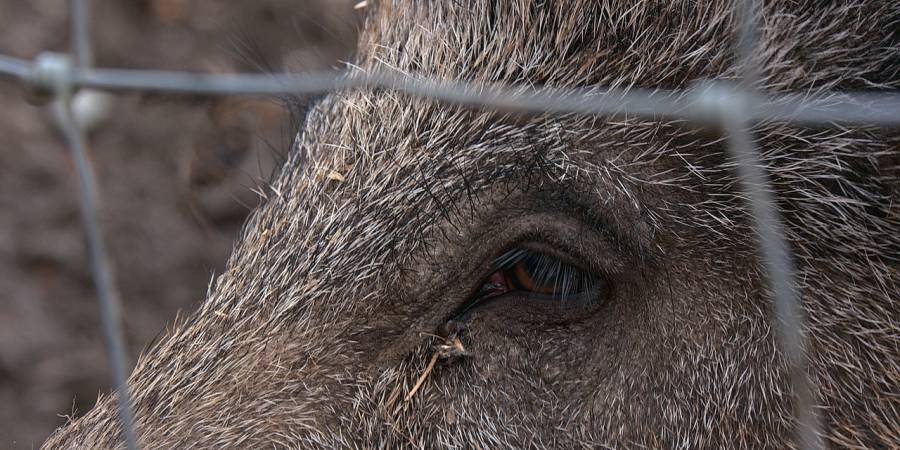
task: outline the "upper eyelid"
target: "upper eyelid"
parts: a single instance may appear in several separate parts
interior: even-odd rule
[[[651,243],[643,241],[648,237],[637,234],[635,230],[650,226],[639,218],[643,216],[633,208],[634,205],[614,201],[612,206],[597,204],[596,199],[590,196],[580,195],[574,186],[560,185],[557,189],[541,191],[534,194],[542,205],[538,210],[544,213],[567,216],[577,225],[580,235],[595,236],[603,238],[606,242],[615,244],[617,252],[635,256],[642,261],[646,262],[650,260],[653,254],[650,250]],[[510,211],[515,211],[524,216],[535,212],[535,207],[522,206],[521,208],[510,208]],[[642,221],[642,226],[629,219],[627,228],[620,221],[608,219],[612,217],[627,217]]]

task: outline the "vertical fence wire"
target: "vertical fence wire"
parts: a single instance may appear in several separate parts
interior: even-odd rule
[[[121,325],[120,299],[114,284],[114,278],[105,243],[103,230],[99,217],[99,192],[96,177],[87,155],[87,146],[84,134],[76,122],[72,113],[70,98],[63,97],[54,102],[56,116],[72,155],[78,177],[80,203],[82,220],[86,235],[91,270],[97,292],[103,330],[110,366],[118,398],[118,412],[128,450],[138,450],[131,399],[127,383],[128,371]]]
[[[819,421],[815,408],[815,389],[810,378],[806,343],[804,337],[804,318],[794,274],[796,270],[790,246],[785,235],[785,227],[779,213],[771,182],[765,170],[751,130],[752,125],[747,116],[748,102],[757,86],[760,75],[752,56],[760,47],[756,16],[760,6],[755,0],[740,0],[735,3],[735,19],[737,23],[737,41],[734,49],[742,78],[738,85],[739,92],[722,114],[724,127],[728,136],[729,150],[737,164],[736,169],[741,188],[747,197],[759,245],[759,253],[763,260],[767,283],[772,295],[776,334],[779,347],[786,359],[793,400],[793,412],[796,420],[795,445],[802,450],[820,449],[824,445],[820,439]]]
[[[73,158],[78,179],[81,214],[86,237],[91,270],[94,280],[110,367],[118,398],[116,404],[127,450],[139,450],[131,399],[127,381],[129,372],[121,323],[121,303],[107,249],[100,214],[100,197],[97,179],[88,157],[88,144],[84,131],[75,119],[72,109],[73,87],[65,80],[57,80],[54,107],[58,122]],[[89,28],[89,0],[72,0],[70,4],[73,62],[76,71],[89,68],[92,62]]]
[[[71,0],[70,13],[71,39],[72,50],[75,57],[75,68],[87,68],[93,65],[93,55],[90,37],[90,0]]]

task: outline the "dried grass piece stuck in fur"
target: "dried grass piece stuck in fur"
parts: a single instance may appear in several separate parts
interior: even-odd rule
[[[411,390],[407,395],[404,400],[406,402],[410,401],[411,399],[416,393],[430,374],[432,371],[439,356],[439,353],[434,353],[428,365]]]

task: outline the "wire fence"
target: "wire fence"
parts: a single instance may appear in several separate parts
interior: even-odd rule
[[[211,95],[311,95],[346,89],[382,88],[456,104],[513,112],[680,118],[723,128],[728,133],[729,151],[737,163],[736,170],[751,211],[769,287],[773,295],[777,342],[787,361],[794,400],[797,447],[804,449],[823,448],[819,418],[815,406],[815,389],[809,375],[807,348],[803,332],[805,322],[794,278],[794,262],[781,219],[751,131],[752,124],[762,120],[821,126],[858,125],[887,126],[900,125],[900,92],[834,92],[814,96],[804,93],[771,96],[752,90],[757,74],[750,57],[756,47],[758,6],[754,0],[736,1],[738,36],[736,51],[743,78],[735,85],[712,80],[685,90],[557,89],[496,84],[466,84],[381,72],[363,74],[337,71],[305,74],[236,74],[216,75],[176,72],[94,68],[90,34],[89,0],[70,0],[71,54],[44,53],[32,61],[0,55],[0,76],[14,77],[33,91],[45,94],[53,102],[55,115],[74,160],[78,179],[82,221],[86,232],[91,270],[98,294],[106,346],[118,400],[118,412],[127,449],[139,449],[127,379],[128,373],[119,310],[119,298],[113,277],[98,210],[100,198],[95,174],[87,156],[89,144],[72,111],[73,94],[82,87],[114,91],[149,91]]]

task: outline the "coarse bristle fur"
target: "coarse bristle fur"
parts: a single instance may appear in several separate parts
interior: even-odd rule
[[[782,448],[793,445],[794,414],[784,361],[777,350],[771,306],[749,216],[726,151],[726,134],[684,121],[549,115],[522,116],[443,104],[382,90],[337,92],[316,103],[284,168],[268,188],[268,199],[249,220],[226,270],[211,286],[206,301],[142,355],[131,378],[140,439],[145,448],[445,448]],[[806,314],[812,373],[825,441],[837,448],[895,448],[900,446],[900,193],[900,132],[895,128],[831,126],[807,127],[763,121],[753,128],[798,267],[797,282]],[[700,79],[737,80],[734,6],[728,1],[509,0],[397,1],[370,2],[354,70],[386,71],[438,79],[565,87],[687,88]],[[834,93],[847,90],[895,90],[900,88],[900,3],[893,0],[809,1],[766,1],[759,12],[758,88],[773,92]],[[461,340],[470,356],[437,363],[414,396],[405,399],[429,363],[435,332],[488,274],[482,270],[518,238],[557,239],[615,286],[609,299],[597,312],[575,321],[552,321],[553,311],[501,301],[475,312]],[[114,398],[107,395],[85,416],[58,430],[46,448],[110,448],[122,445]]]

